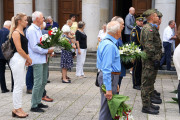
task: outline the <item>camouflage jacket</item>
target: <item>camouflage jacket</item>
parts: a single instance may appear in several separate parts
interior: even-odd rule
[[[146,52],[147,56],[147,59],[153,61],[157,60],[160,61],[162,52],[162,45],[159,33],[160,32],[156,29],[158,28],[153,27],[150,23],[147,23],[143,28],[141,31],[140,40],[140,42],[143,48],[143,51]]]

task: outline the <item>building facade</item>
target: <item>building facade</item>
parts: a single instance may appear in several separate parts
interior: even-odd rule
[[[180,11],[180,1],[178,0],[0,0],[0,27],[2,27],[4,21],[6,20],[10,20],[12,16],[20,12],[24,12],[25,13],[29,16],[33,13],[32,12],[37,10],[42,12],[46,18],[48,15],[53,17],[54,21],[58,22],[60,26],[62,26],[72,13],[77,15],[77,21],[83,20],[86,24],[86,26],[85,31],[88,37],[88,43],[87,41],[89,51],[96,51],[97,40],[97,36],[102,24],[109,21],[112,17],[116,15],[120,16],[124,18],[128,13],[129,7],[133,6],[136,10],[136,14],[141,14],[147,9],[151,8],[155,8],[162,12],[163,13],[162,24],[160,28],[160,32],[161,36],[165,27],[168,25],[168,21],[171,20],[176,20],[177,25],[179,28],[180,24]],[[176,42],[179,43],[179,41]]]

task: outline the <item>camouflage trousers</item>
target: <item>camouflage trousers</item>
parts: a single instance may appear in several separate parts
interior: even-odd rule
[[[156,79],[157,73],[158,71],[154,69],[154,62],[149,60],[142,60],[142,70],[141,85],[141,93],[142,103],[144,107],[149,107],[151,103],[150,98],[152,96],[154,96],[154,84]]]

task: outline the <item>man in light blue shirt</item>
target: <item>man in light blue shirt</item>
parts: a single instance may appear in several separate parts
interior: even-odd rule
[[[110,120],[112,119],[107,102],[107,98],[108,100],[112,99],[112,95],[117,93],[118,84],[120,72],[121,71],[120,56],[119,51],[116,45],[115,45],[117,41],[121,36],[121,31],[119,22],[115,21],[111,21],[111,22],[107,24],[107,34],[105,38],[101,41],[101,43],[98,48],[97,53],[97,68],[101,70],[98,77],[98,81],[100,86],[101,87],[103,83],[106,87],[106,94],[104,94],[101,90],[101,108],[99,118],[99,120]]]
[[[32,60],[33,69],[34,83],[32,93],[32,98],[31,103],[32,103],[31,107],[31,111],[34,112],[43,112],[45,111],[41,108],[47,108],[48,106],[41,103],[41,101],[46,83],[47,83],[47,73],[48,67],[47,63],[46,58],[47,53],[51,54],[54,51],[51,49],[44,49],[40,47],[37,45],[40,41],[42,34],[40,27],[43,22],[44,18],[42,13],[38,11],[35,11],[32,15],[32,20],[33,22],[29,28],[27,29],[26,36],[28,40],[28,49],[30,57]]]

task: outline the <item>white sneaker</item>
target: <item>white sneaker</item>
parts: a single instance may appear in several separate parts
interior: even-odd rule
[[[130,71],[130,74],[132,74],[132,71]]]

